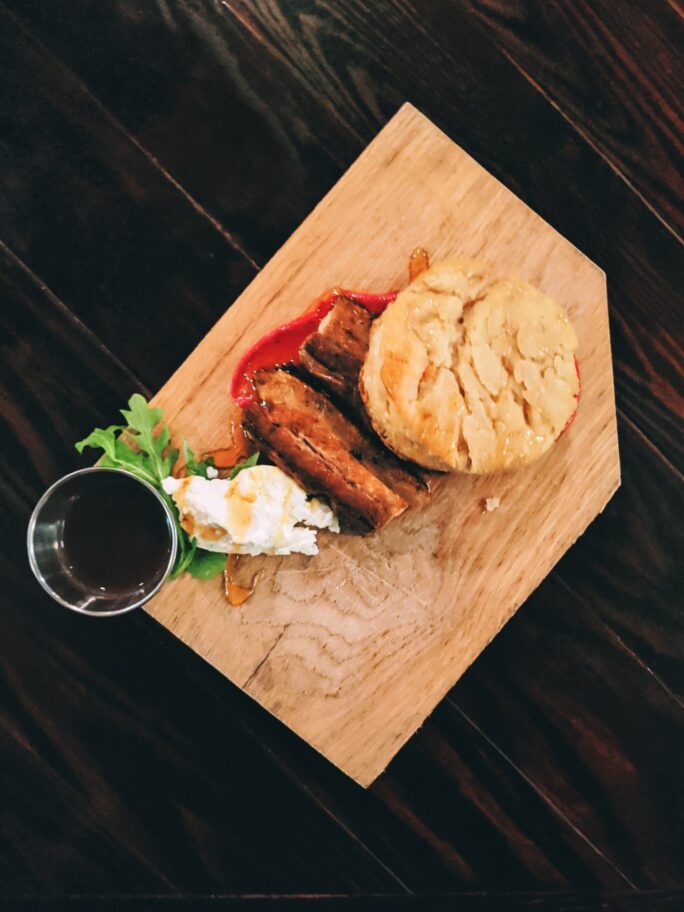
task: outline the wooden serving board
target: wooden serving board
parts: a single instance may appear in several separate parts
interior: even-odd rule
[[[578,332],[583,396],[575,425],[539,463],[521,470],[490,477],[444,476],[427,507],[407,512],[377,534],[364,538],[323,534],[319,556],[253,559],[261,574],[253,597],[238,609],[224,602],[219,581],[200,583],[188,577],[167,585],[147,609],[160,622],[359,783],[368,786],[602,508],[620,484],[605,277],[598,268],[411,106],[404,105],[244,292],[157,395],[178,438],[185,435],[197,451],[228,445],[230,412],[229,377],[241,352],[270,328],[301,313],[324,289],[336,285],[379,292],[405,285],[408,255],[418,244],[428,248],[432,261],[455,255],[485,258],[500,276],[518,274],[557,299],[568,311]],[[500,509],[488,513],[482,509],[486,497],[500,497]]]

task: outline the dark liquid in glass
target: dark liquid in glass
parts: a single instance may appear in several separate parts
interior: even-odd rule
[[[166,513],[154,494],[134,479],[118,473],[112,473],[110,478],[105,474],[84,493],[73,497],[65,516],[63,531],[63,557],[69,573],[83,588],[115,596],[127,596],[148,591],[163,577],[170,557],[170,547]]]

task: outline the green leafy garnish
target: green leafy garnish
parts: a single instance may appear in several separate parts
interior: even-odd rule
[[[229,477],[232,481],[242,470],[253,467],[257,464],[259,457],[259,453],[255,451],[245,462],[237,464],[234,466]]]
[[[154,430],[163,420],[163,411],[159,408],[151,408],[143,396],[135,393],[129,400],[129,410],[120,410],[127,424],[128,430],[138,451],[143,455],[146,465],[160,483],[170,475],[178,456],[178,449],[169,450],[170,432],[166,425],[162,425],[155,436]]]
[[[185,463],[186,475],[195,475],[208,478],[207,468],[214,468],[214,458],[210,456],[205,460],[197,461],[193,452],[185,439],[183,442],[183,452]]]
[[[84,447],[101,448],[104,452],[100,460],[102,466],[112,468],[123,468],[155,486],[158,480],[147,464],[143,454],[132,450],[116,434],[124,428],[113,425],[105,429],[95,429],[88,437],[76,444],[76,449],[82,454]]]
[[[223,571],[226,566],[227,555],[223,553],[209,551],[202,549],[197,549],[195,554],[187,569],[191,576],[196,579],[205,580],[212,579]]]
[[[163,426],[155,436],[154,430],[164,417],[160,408],[150,408],[142,395],[134,394],[129,401],[129,410],[121,410],[127,424],[123,426],[113,425],[105,429],[96,429],[87,437],[75,445],[78,452],[82,453],[85,447],[100,448],[104,450],[104,454],[100,461],[101,466],[115,468],[122,468],[149,482],[156,487],[160,487],[162,481],[171,474],[171,470],[178,456],[178,450],[169,449],[170,433],[167,427]],[[133,446],[128,445],[126,441],[116,434],[126,428]]]
[[[189,537],[178,523],[177,528],[179,549],[174,567],[170,575],[171,580],[176,579],[186,571],[200,549],[197,548],[196,540]],[[175,516],[177,516],[178,512],[174,502],[172,501]]]
[[[190,537],[181,526],[179,511],[171,496],[164,491],[162,482],[171,475],[179,454],[178,450],[170,447],[171,433],[164,423],[162,409],[151,407],[142,395],[136,393],[129,398],[128,409],[120,410],[127,424],[94,429],[87,437],[74,445],[79,454],[87,447],[103,450],[98,465],[125,470],[154,486],[169,507],[175,520],[178,544],[178,553],[170,578],[175,579],[187,570],[196,579],[211,579],[223,570],[227,555],[198,548],[196,540]],[[207,477],[207,469],[214,466],[213,458],[197,461],[186,440],[183,444],[186,474]],[[256,454],[244,463],[235,467],[231,474],[231,480],[244,468],[255,465],[258,458]]]

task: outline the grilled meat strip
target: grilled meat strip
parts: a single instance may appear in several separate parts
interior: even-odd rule
[[[270,369],[257,372],[254,379],[258,399],[244,406],[243,427],[254,439],[260,451],[299,482],[308,493],[327,497],[346,528],[364,532],[380,528],[407,508],[407,501],[382,480],[385,455],[322,394],[292,374],[280,369]]]
[[[316,331],[306,338],[299,351],[301,365],[333,398],[361,429],[363,433],[357,446],[362,451],[364,463],[390,487],[412,505],[422,502],[429,492],[429,485],[423,472],[417,467],[400,459],[390,452],[373,430],[359,391],[359,375],[368,350],[372,316],[366,308],[343,296],[338,296]]]
[[[299,353],[302,366],[327,390],[347,404],[356,415],[362,418],[364,425],[370,424],[362,402],[358,385],[359,376],[368,348],[372,318],[368,310],[364,307],[343,296],[337,296],[330,311],[321,322],[317,331],[311,334],[303,343]]]

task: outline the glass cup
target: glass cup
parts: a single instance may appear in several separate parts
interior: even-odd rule
[[[178,546],[175,518],[169,505],[154,487],[126,471],[95,466],[76,471],[56,481],[42,496],[34,509],[28,525],[27,544],[30,566],[39,583],[52,598],[62,605],[83,614],[98,616],[119,615],[141,606],[157,593],[173,568]]]

